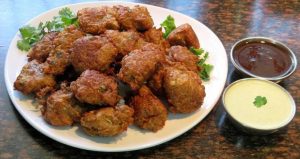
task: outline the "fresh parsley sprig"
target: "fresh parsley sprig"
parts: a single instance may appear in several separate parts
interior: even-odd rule
[[[43,36],[47,33],[53,31],[61,31],[66,27],[73,24],[78,25],[76,13],[75,15],[70,9],[70,8],[65,7],[67,8],[64,8],[59,11],[59,15],[54,17],[52,21],[47,21],[44,23],[41,22],[38,26],[39,27],[35,27],[27,25],[23,27],[22,26],[19,30],[21,34],[21,40],[18,40],[17,45],[18,48],[23,51],[28,51],[36,42],[40,41]]]
[[[176,27],[174,18],[172,16],[168,15],[166,19],[160,24],[161,26],[162,27],[163,27],[165,31],[163,35],[164,38],[167,38],[168,36]]]
[[[256,96],[256,97],[253,103],[255,107],[256,106],[258,108],[262,107],[263,105],[267,104],[267,100],[266,97],[260,96]]]
[[[210,74],[213,69],[213,65],[205,63],[208,57],[208,55],[209,53],[205,51],[201,48],[197,49],[198,48],[191,47],[190,50],[191,52],[200,57],[199,62],[198,60],[197,64],[201,69],[201,71],[199,73],[200,78],[205,81],[209,81],[210,79]]]

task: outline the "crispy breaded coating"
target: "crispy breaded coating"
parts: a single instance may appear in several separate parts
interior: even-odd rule
[[[145,31],[152,28],[154,24],[153,20],[150,15],[146,7],[141,6],[137,5],[138,6],[134,6],[134,8],[132,10],[132,14],[134,22],[134,23],[136,30],[141,31]]]
[[[88,69],[95,70],[102,72],[106,71],[111,63],[114,62],[116,56],[117,56],[118,52],[114,45],[110,42],[109,42],[107,38],[103,36],[87,36],[76,40],[73,44],[73,46],[71,50],[71,62],[74,68],[77,72],[82,72]]]
[[[56,83],[54,76],[49,74],[45,74],[43,71],[42,66],[37,60],[33,60],[29,62],[22,68],[21,72],[14,83],[14,88],[19,91],[20,91],[25,94],[28,94],[33,93],[40,97],[42,97],[48,93],[48,92],[52,91]]]
[[[139,94],[133,97],[131,102],[130,104],[134,109],[134,123],[141,128],[149,130],[155,132],[163,128],[167,119],[167,110],[163,104],[151,91],[148,87],[144,86],[142,86],[139,91]]]
[[[59,33],[56,39],[55,37],[54,44],[57,46],[55,47],[59,46],[61,50],[62,49],[68,51],[71,47],[74,41],[81,37],[85,36],[85,33],[78,28],[74,25],[71,25],[67,27],[62,31],[60,32]]]
[[[121,32],[113,30],[109,30],[105,32],[105,36],[115,45],[118,50],[118,52],[124,56],[128,54],[130,52],[136,49],[138,49],[145,45],[146,43],[139,33],[138,32],[130,31]]]
[[[164,64],[159,64],[155,72],[150,78],[147,83],[147,84],[155,94],[159,95],[163,95],[164,92],[163,87],[163,80],[165,73],[165,69],[163,68],[165,68]]]
[[[128,7],[120,5],[116,5],[118,6],[113,6],[114,9],[117,10],[117,15],[116,17],[118,22],[120,26],[120,29],[123,30],[136,30],[134,23],[133,17],[134,18],[132,15],[132,10]]]
[[[128,126],[133,122],[133,117],[134,110],[126,105],[121,105],[123,106],[109,107],[101,108],[97,110],[95,110],[85,113],[81,119],[81,125],[86,133],[90,135],[97,136],[115,136],[127,130]]]
[[[158,64],[163,61],[165,60],[165,56],[163,52],[157,46],[153,44],[147,44],[139,50],[135,50],[133,51],[122,59],[121,64],[122,65],[120,71],[117,76],[121,80],[126,83],[130,86],[132,90],[138,90],[153,74],[157,68]]]
[[[114,8],[117,10],[117,17],[116,17],[122,30],[130,30],[145,31],[153,27],[154,24],[149,12],[148,11],[146,7],[138,6],[138,5],[133,7],[132,9],[128,7],[118,5],[113,7]]]
[[[45,73],[56,75],[60,75],[63,74],[66,69],[70,64],[70,53],[64,50],[65,49],[60,49],[60,47],[55,48],[52,52],[51,52],[49,57],[48,57],[46,62],[44,63],[43,68]]]
[[[85,70],[80,76],[77,80],[72,82],[70,86],[72,91],[77,99],[82,102],[98,105],[109,104],[107,105],[114,106],[119,101],[120,97],[118,94],[118,86],[116,81],[113,77],[102,74],[99,72],[95,70]]]
[[[186,47],[180,46],[173,46],[169,49],[168,54],[169,52],[169,59],[174,62],[178,62],[184,65],[185,65],[185,67],[191,71],[195,71],[193,72],[198,73],[200,69],[197,65],[197,63],[199,60],[198,56],[189,51]]]
[[[195,72],[191,71],[190,71],[183,66],[174,66],[172,67],[167,67],[165,73],[163,86],[165,90],[168,101],[170,105],[169,110],[174,113],[188,113],[193,112],[200,108],[203,103],[203,102],[205,95],[205,90],[204,86],[203,86],[200,78]]]
[[[119,29],[119,25],[116,18],[117,10],[111,7],[103,6],[104,7],[84,8],[78,11],[77,15],[78,17],[78,21],[81,29],[85,32],[93,34],[98,34],[103,33],[107,30],[117,30]]]
[[[200,48],[199,40],[198,39],[193,29],[190,25],[186,23],[181,25],[175,29],[168,35],[167,39],[172,46],[174,45],[178,45],[185,46],[189,48],[192,47],[196,48]]]
[[[44,65],[44,69],[45,73],[56,75],[63,74],[67,66],[71,65],[70,54],[69,49],[70,49],[74,41],[84,36],[85,34],[73,25],[71,25],[58,34],[54,41],[54,45],[57,47],[55,49],[51,51],[49,56],[46,61]]]
[[[152,28],[150,29],[144,33],[145,39],[148,42],[156,44],[160,46],[163,51],[167,51],[165,50],[170,47],[170,45],[167,40],[166,41],[163,37],[163,33],[161,28],[157,29],[156,28]]]
[[[29,57],[29,61],[34,60],[34,59],[40,62],[44,62],[46,60],[50,53],[55,47],[54,43],[54,39],[57,37],[58,33],[59,32],[50,32],[43,36],[43,38],[32,47],[29,51],[27,56]]]
[[[56,126],[69,126],[76,122],[80,121],[81,116],[84,110],[81,103],[76,99],[71,91],[68,87],[64,87],[59,90],[51,94],[47,99],[46,105],[42,113],[43,114],[43,118],[50,124]]]

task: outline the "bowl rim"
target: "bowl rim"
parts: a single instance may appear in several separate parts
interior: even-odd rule
[[[295,54],[291,49],[281,42],[273,39],[271,38],[260,36],[256,36],[252,37],[249,37],[241,39],[234,43],[235,44],[231,47],[230,54],[230,59],[235,68],[241,72],[251,77],[269,80],[273,81],[278,82],[290,76],[296,71],[297,67],[297,58]],[[272,77],[265,77],[257,75],[254,74],[244,68],[238,64],[237,63],[233,57],[233,54],[234,50],[238,44],[239,44],[246,41],[262,41],[262,40],[273,44],[278,45],[288,50],[287,54],[288,53],[291,59],[291,65],[287,71],[280,75]]]
[[[236,122],[243,127],[254,130],[263,131],[272,131],[277,130],[283,127],[284,127],[290,123],[294,117],[296,113],[296,105],[294,100],[290,93],[284,88],[278,84],[274,82],[265,79],[257,78],[245,78],[235,81],[226,87],[223,92],[222,97],[222,103],[227,114]],[[237,84],[238,83],[246,81],[250,81],[251,80],[255,80],[265,82],[273,85],[279,88],[285,93],[287,94],[291,102],[292,103],[291,108],[292,109],[290,115],[288,116],[288,120],[285,121],[287,122],[281,123],[281,124],[274,127],[263,129],[264,128],[259,128],[252,126],[246,124],[241,122],[237,119],[229,112],[225,103],[225,96],[227,92],[232,86]]]

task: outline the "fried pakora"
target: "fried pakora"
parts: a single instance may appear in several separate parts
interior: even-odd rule
[[[154,44],[149,43],[151,44],[146,44],[145,46],[138,50],[133,51],[122,59],[121,64],[122,66],[118,75],[117,75],[119,79],[126,83],[130,86],[132,90],[138,90],[153,74],[157,68],[159,63],[163,61],[164,61],[165,57],[164,52],[163,52]]]
[[[141,128],[149,130],[155,132],[163,128],[167,119],[167,110],[163,104],[151,91],[148,87],[144,86],[142,86],[139,91],[139,94],[133,97],[130,104],[134,109],[134,123]]]
[[[107,104],[111,106],[114,106],[119,101],[120,97],[118,94],[118,85],[116,81],[113,77],[103,74],[95,70],[85,70],[80,76],[77,80],[72,82],[70,86],[72,91],[77,99],[81,102],[97,105],[103,105]]]
[[[122,32],[111,30],[109,30],[105,32],[105,36],[115,45],[118,50],[119,53],[123,56],[127,55],[130,52],[136,49],[138,49],[145,45],[146,43],[142,37],[141,39],[141,34],[137,32],[131,31],[126,31]]]
[[[186,23],[186,24],[181,25],[175,29],[168,35],[167,39],[172,46],[174,45],[178,45],[185,46],[189,48],[192,47],[196,48],[200,48],[199,40],[198,39],[194,31],[190,25]]]
[[[64,31],[60,32],[54,40],[55,49],[50,52],[49,56],[44,64],[44,69],[45,73],[56,75],[63,74],[65,70],[71,63],[70,56],[70,52],[69,50],[76,39],[83,37],[86,34],[84,33],[73,25],[72,25],[62,30]]]
[[[123,106],[109,107],[101,108],[97,110],[95,110],[85,113],[81,119],[81,125],[86,133],[93,136],[115,136],[127,130],[128,126],[133,122],[133,118],[134,110],[126,105],[121,105]]]
[[[75,70],[80,73],[88,69],[95,70],[102,72],[106,71],[109,67],[112,62],[114,62],[116,56],[117,56],[118,52],[117,50],[112,43],[110,43],[106,37],[102,36],[87,36],[76,40],[73,44],[73,46],[71,50],[71,62]]]
[[[44,96],[49,92],[53,90],[56,84],[56,82],[54,76],[49,74],[45,74],[42,68],[42,64],[40,64],[37,60],[33,60],[29,62],[22,68],[21,72],[14,83],[14,88],[19,91],[25,94],[28,94],[33,93],[39,97],[43,97]]]
[[[69,87],[62,87],[61,89],[51,94],[47,99],[46,105],[42,113],[45,120],[50,124],[56,126],[69,126],[76,122],[80,121],[81,116],[84,110],[83,106],[82,105],[74,96]]]
[[[57,37],[58,33],[59,32],[50,32],[43,36],[43,38],[32,47],[29,51],[27,56],[29,57],[29,61],[34,60],[34,59],[40,62],[44,62],[48,57],[50,53],[55,47],[54,43],[54,39]]]
[[[113,7],[114,8],[117,10],[117,19],[122,30],[144,31],[145,31],[153,27],[154,24],[149,12],[148,11],[146,7],[140,6],[134,6],[131,10],[131,8],[118,5]]]
[[[131,12],[132,12],[133,20],[135,27],[137,31],[145,31],[153,27],[154,23],[152,18],[151,17],[149,12],[148,11],[146,7],[140,6],[136,5],[138,6],[134,6],[134,7]]]
[[[78,22],[82,30],[88,33],[94,34],[98,34],[103,33],[107,30],[118,30],[119,28],[119,24],[116,18],[117,10],[111,7],[103,6],[104,7],[84,8],[80,10],[79,10],[77,14],[78,18]]]
[[[183,66],[181,65],[177,65],[179,66],[173,66],[165,68],[164,82],[163,85],[168,101],[170,105],[169,110],[174,113],[188,113],[193,112],[200,108],[203,103],[205,95],[205,90],[204,86],[203,86],[200,78],[195,72],[191,71],[190,71]]]
[[[163,33],[161,28],[157,29],[156,28],[152,28],[150,29],[144,33],[145,39],[148,42],[156,44],[160,46],[163,51],[167,51],[165,50],[170,47],[170,45],[168,41],[163,38]]]
[[[168,50],[169,59],[174,62],[179,62],[184,65],[186,66],[186,68],[190,70],[196,72],[194,73],[198,73],[200,69],[197,64],[197,63],[199,60],[198,56],[189,51],[186,47],[180,46],[173,46]]]

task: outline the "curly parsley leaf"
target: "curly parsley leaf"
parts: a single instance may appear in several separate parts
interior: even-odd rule
[[[51,21],[46,24],[47,26],[48,31],[61,31],[66,27],[73,24],[78,25],[77,18],[77,16],[70,10],[71,9],[66,7],[66,8],[61,9],[59,12],[59,16],[55,16],[52,21]]]
[[[267,101],[266,97],[260,96],[256,96],[256,97],[253,103],[257,108],[259,108],[264,105],[267,104]]]
[[[198,62],[198,64],[201,68],[202,64],[203,66],[206,61],[208,57],[208,52],[205,52],[204,56],[202,56],[202,57]]]
[[[200,78],[205,81],[209,81],[210,79],[210,74],[213,68],[213,65],[207,64],[203,64],[202,67],[201,71],[199,73]]]
[[[62,21],[65,25],[69,25],[74,24],[74,23],[77,19],[76,15],[69,9],[71,8],[63,8],[63,9],[59,11],[59,16],[60,16]]]
[[[196,55],[199,56],[205,52],[202,48],[196,49],[198,48],[194,48],[192,45],[192,48],[191,46],[189,50]]]
[[[39,27],[34,27],[27,25],[19,29],[21,36],[22,39],[17,41],[17,46],[20,50],[24,51],[28,51],[36,42],[40,41],[43,36],[47,33],[53,31],[61,31],[66,27],[73,24],[77,26],[78,26],[78,24],[76,14],[73,13],[68,7],[64,8],[59,11],[59,15],[54,17],[52,21],[47,21],[44,23],[41,22],[38,26]]]
[[[164,38],[167,38],[168,36],[176,27],[174,18],[172,16],[168,15],[166,19],[160,24],[164,29],[165,31],[163,35]]]
[[[205,81],[209,81],[210,79],[210,74],[213,68],[213,65],[212,65],[205,63],[208,57],[208,52],[205,51],[201,48],[197,49],[193,47],[190,47],[190,51],[196,55],[200,58],[198,62],[197,61],[197,65],[201,68],[201,71],[199,73],[200,78]]]
[[[37,27],[28,26],[28,25],[21,28],[19,30],[22,37],[22,39],[20,40],[18,40],[17,45],[18,48],[23,51],[28,51],[32,45],[36,42],[40,40],[43,35],[43,31],[42,33],[43,28],[42,27],[43,23],[40,23],[38,27],[36,28]]]
[[[17,42],[17,46],[20,50],[24,51],[28,51],[31,47],[30,43],[26,40],[21,39],[23,40],[18,40]]]

